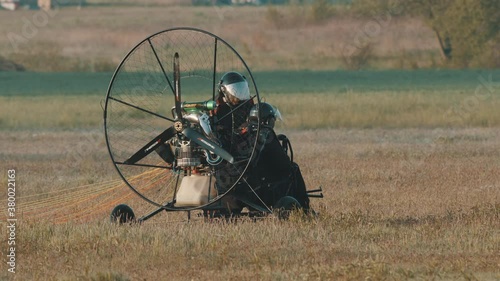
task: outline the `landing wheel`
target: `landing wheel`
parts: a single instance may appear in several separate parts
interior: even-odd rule
[[[274,209],[275,213],[280,220],[288,220],[291,212],[295,210],[298,210],[302,208],[300,204],[294,197],[290,196],[285,196],[280,199],[274,204]]]
[[[122,224],[135,222],[135,215],[132,209],[132,208],[125,204],[120,204],[115,207],[112,211],[110,217],[111,222],[114,223]]]

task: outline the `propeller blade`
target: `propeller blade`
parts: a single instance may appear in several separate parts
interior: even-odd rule
[[[207,138],[195,130],[194,130],[190,128],[186,128],[182,132],[185,136],[199,145],[203,148],[219,156],[230,163],[234,163],[234,159],[232,155],[212,141]]]
[[[181,105],[181,96],[180,75],[180,67],[179,54],[176,52],[174,56],[174,63],[173,61],[174,70],[173,68],[174,74],[174,81],[175,101],[175,108],[178,120],[182,118]]]
[[[176,132],[177,131],[173,128],[175,127],[170,127],[163,132],[159,135],[149,142],[123,163],[128,164],[134,164],[142,159],[148,155],[166,141],[175,136]]]

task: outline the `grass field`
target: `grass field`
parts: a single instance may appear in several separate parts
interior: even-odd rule
[[[184,213],[163,214],[141,226],[116,227],[108,223],[108,213],[116,203],[128,203],[141,215],[152,209],[121,184],[108,156],[102,130],[102,110],[100,104],[104,97],[110,73],[49,74],[25,73],[0,75],[3,86],[0,99],[1,182],[7,183],[7,170],[15,168],[17,192],[16,275],[6,272],[7,234],[0,241],[3,260],[0,279],[32,280],[150,280],[167,277],[172,280],[254,279],[271,280],[404,280],[408,279],[481,280],[496,280],[500,278],[500,160],[499,98],[497,84],[493,84],[491,93],[476,90],[482,78],[498,82],[498,71],[417,71],[355,72],[256,72],[255,76],[262,96],[279,107],[286,119],[277,129],[291,139],[296,157],[309,188],[323,186],[325,198],[311,204],[321,215],[310,220],[295,213],[287,223],[271,218],[258,222],[242,221],[235,224],[205,223],[196,218],[188,224]],[[2,205],[6,206],[6,194],[2,193]],[[23,81],[38,82],[24,86]]]
[[[76,215],[82,211],[65,204],[76,187],[91,189],[93,185],[117,179],[98,131],[76,132],[25,131],[2,134],[0,140],[4,148],[1,170],[16,168],[18,193],[17,255],[18,266],[15,280],[138,280],[150,280],[166,276],[173,280],[212,280],[222,276],[226,279],[300,280],[317,279],[353,280],[365,279],[376,280],[397,279],[494,280],[499,278],[500,212],[499,143],[500,131],[496,128],[480,129],[403,129],[395,130],[373,129],[326,129],[285,131],[293,142],[296,156],[309,188],[323,186],[326,198],[313,201],[313,207],[321,213],[318,218],[310,220],[296,215],[287,223],[271,219],[254,223],[243,221],[236,224],[204,223],[195,218],[191,223],[186,223],[184,214],[163,214],[141,226],[115,227],[107,222],[107,214],[112,207],[103,202],[105,209],[93,215],[93,219],[80,219]],[[66,196],[58,196],[49,208],[56,209],[52,216],[29,214],[29,210],[44,211],[38,206],[27,205],[33,194],[46,194],[52,190],[67,190]],[[124,201],[143,213],[151,209],[132,196]],[[75,144],[89,139],[94,141],[92,148],[86,148],[81,156]],[[72,218],[68,223],[54,223],[65,214]],[[3,265],[1,274],[2,278],[12,277]],[[6,235],[2,239],[2,254],[6,255]],[[94,209],[103,207],[90,200],[87,205]],[[6,183],[6,173],[2,173],[2,181]]]

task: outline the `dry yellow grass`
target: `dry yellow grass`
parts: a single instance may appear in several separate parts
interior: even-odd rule
[[[455,127],[495,127],[500,125],[500,115],[496,113],[500,103],[498,96],[493,95],[484,101],[478,99],[472,106],[464,103],[471,100],[474,96],[466,92],[451,91],[447,93],[428,91],[398,92],[391,91],[385,92],[365,92],[359,93],[350,91],[344,94],[329,94],[307,93],[279,95],[264,94],[263,100],[278,106],[284,118],[284,122],[277,125],[281,128],[295,129],[328,128],[397,128],[420,127],[433,128],[450,126]],[[104,96],[93,96],[19,97],[0,97],[0,130],[13,130],[37,128],[42,129],[93,129],[102,127]]]
[[[173,280],[208,280],[219,279],[308,280],[312,279],[357,280],[415,279],[492,280],[500,278],[500,234],[500,181],[499,166],[500,130],[496,128],[476,129],[349,129],[293,130],[284,131],[292,141],[297,161],[310,189],[322,185],[325,191],[325,199],[313,201],[313,206],[321,214],[312,220],[295,215],[289,222],[280,222],[272,218],[257,222],[242,221],[235,224],[207,223],[194,219],[191,223],[181,222],[185,217],[184,213],[163,214],[140,226],[115,227],[107,222],[108,213],[105,209],[101,215],[86,224],[77,221],[56,225],[49,221],[31,220],[29,215],[18,216],[18,267],[15,276],[8,273],[4,264],[0,277],[21,280],[150,280],[161,278]],[[96,185],[117,178],[98,131],[77,131],[71,132],[41,131],[35,132],[19,131],[0,135],[3,148],[1,170],[16,168],[20,210],[29,210],[24,197],[34,194],[77,187],[89,183]],[[141,213],[148,211],[148,207],[133,197],[125,201]],[[94,140],[90,149],[73,147],[86,140]],[[6,236],[0,242],[2,253],[6,254]],[[6,183],[6,174],[2,173],[0,179]],[[76,210],[62,209],[70,214]]]
[[[74,96],[66,97],[62,96],[43,96],[39,97],[0,97],[0,128],[4,129],[29,129],[33,128],[44,129],[81,129],[98,128],[102,126],[102,113],[101,102],[106,97],[102,96],[78,97]]]
[[[400,92],[393,91],[381,92],[354,92],[350,91],[344,94],[307,94],[271,95],[263,98],[272,104],[279,105],[279,110],[283,113],[284,121],[281,125],[286,128],[412,128],[463,127],[494,127],[500,125],[500,115],[496,114],[500,101],[497,96],[491,96],[487,102],[478,102],[464,110],[463,103],[471,99],[469,93],[454,91],[446,92],[424,91]]]
[[[18,60],[32,70],[50,71],[52,69],[66,70],[93,71],[103,68],[109,70],[120,61],[133,46],[146,37],[156,32],[178,26],[189,26],[202,28],[220,36],[236,48],[253,70],[274,69],[330,69],[343,68],[343,56],[350,56],[351,49],[360,47],[359,41],[369,40],[374,45],[373,58],[368,65],[374,67],[431,67],[439,61],[438,46],[432,31],[421,22],[413,19],[392,17],[381,22],[379,27],[366,38],[366,28],[378,24],[371,18],[355,18],[346,16],[341,13],[320,24],[303,24],[295,21],[294,25],[279,29],[265,17],[269,8],[264,6],[224,7],[159,6],[105,7],[69,8],[54,11],[42,21],[41,11],[19,11],[15,13],[0,11],[3,21],[1,28],[5,34],[12,35],[0,37],[0,55]],[[278,9],[286,14],[293,13],[294,7],[283,6]],[[12,34],[15,34],[25,39],[19,39]]]

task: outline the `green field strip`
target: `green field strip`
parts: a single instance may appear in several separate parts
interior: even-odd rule
[[[462,91],[471,91],[482,85],[487,81],[500,81],[500,70],[413,70],[355,71],[339,71],[288,71],[254,72],[253,76],[261,94],[314,93],[330,93],[396,91]],[[72,96],[77,95],[100,95],[105,96],[113,73],[45,73],[23,72],[0,72],[0,96],[33,96],[56,95]]]

